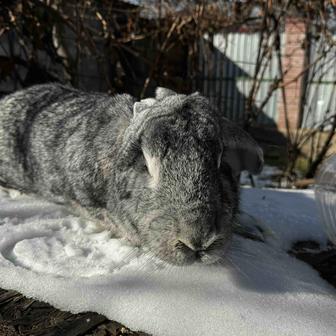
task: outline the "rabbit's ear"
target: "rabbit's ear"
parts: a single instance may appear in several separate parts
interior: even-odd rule
[[[134,103],[133,108],[133,116],[128,127],[126,129],[123,135],[123,139],[119,149],[119,157],[118,164],[119,168],[123,169],[132,165],[136,156],[137,156],[141,147],[140,140],[141,136],[146,128],[148,127],[148,123],[154,118],[172,115],[175,113],[174,104],[172,104],[166,109],[162,109],[160,105],[156,104],[157,100],[153,98],[148,98]],[[175,104],[181,104],[180,100],[176,100]]]
[[[155,91],[155,97],[157,100],[161,100],[169,96],[176,95],[178,94],[174,91],[170,89],[162,87],[157,87]]]
[[[223,161],[230,165],[234,172],[238,174],[242,171],[246,170],[253,174],[257,174],[260,173],[263,167],[264,160],[263,157],[263,152],[255,140],[246,132],[236,125],[226,120],[225,123],[223,133],[223,147],[224,145]]]
[[[152,98],[146,98],[148,99],[144,99],[138,102],[135,102],[133,106],[133,115],[135,115],[139,114],[143,111],[156,103],[156,99]]]
[[[194,92],[189,96],[193,97],[197,96],[201,96],[201,95],[199,91],[196,91]]]

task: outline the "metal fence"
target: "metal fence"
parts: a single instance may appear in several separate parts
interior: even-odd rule
[[[212,103],[216,104],[226,117],[237,122],[243,122],[246,112],[245,105],[252,85],[259,45],[260,33],[229,33],[227,34],[215,34],[211,39],[206,37],[201,42],[199,61],[200,72],[195,82],[195,88],[208,96]],[[336,113],[336,48],[324,57],[320,56],[322,41],[317,41],[311,45],[310,57],[309,62],[314,63],[307,76],[303,78],[305,91],[302,96],[301,107],[301,127],[319,127],[330,117]],[[277,58],[274,54],[270,60],[262,79],[256,96],[255,107],[259,116],[258,123],[276,126],[278,121],[278,103],[281,98],[280,90],[276,90],[262,110],[258,110],[267,95],[270,86],[279,75],[279,66]],[[281,36],[281,44],[284,48],[285,37],[284,32]]]
[[[302,109],[303,109],[301,126],[307,128],[314,128],[316,127],[324,129],[330,125],[330,118],[336,114],[336,47],[333,47],[329,52],[325,53],[325,48],[324,41],[321,39],[312,43],[310,48],[309,63],[313,64],[306,79],[305,90],[302,99]]]
[[[226,117],[237,122],[243,121],[245,116],[245,108],[246,100],[252,85],[258,51],[260,34],[256,33],[230,33],[226,34],[215,34],[211,40],[207,37],[201,41],[201,51],[199,61],[201,71],[196,81],[195,86],[215,104],[219,107]],[[278,74],[279,69],[275,54],[270,60],[260,84],[257,94],[254,108],[258,110],[261,103],[265,98],[269,89],[269,85]],[[259,114],[259,122],[265,124],[276,124],[277,120],[277,103],[278,93],[276,90],[271,98]]]

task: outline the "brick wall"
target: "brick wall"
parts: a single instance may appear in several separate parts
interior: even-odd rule
[[[283,51],[282,60],[284,75],[284,83],[290,83],[285,86],[285,94],[287,105],[287,111],[281,94],[279,95],[278,102],[278,127],[282,129],[286,128],[286,113],[287,115],[288,122],[290,129],[299,127],[301,93],[302,81],[303,76],[299,76],[304,68],[305,52],[303,45],[306,30],[305,23],[296,18],[286,19],[285,30],[285,43]],[[300,77],[297,80],[296,77]]]

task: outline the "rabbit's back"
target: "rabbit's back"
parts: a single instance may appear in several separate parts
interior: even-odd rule
[[[107,150],[112,150],[123,124],[127,123],[134,99],[126,95],[110,96],[97,93],[87,93],[57,84],[35,85],[30,88],[16,92],[0,100],[0,181],[5,185],[26,191],[34,192],[47,196],[64,195],[87,205],[96,205],[104,201],[106,190],[106,185],[99,162],[100,158],[107,154]]]

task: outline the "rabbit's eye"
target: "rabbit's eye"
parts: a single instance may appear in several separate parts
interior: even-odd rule
[[[136,159],[135,164],[134,162],[134,167],[137,172],[142,173],[148,173],[148,171],[145,158],[144,157],[141,153]]]
[[[208,135],[205,135],[205,139],[203,139],[204,142],[207,149],[211,154],[212,158],[216,163],[217,169],[219,169],[221,165],[222,155],[223,153],[222,146],[217,140],[212,137]]]
[[[217,158],[217,168],[219,169],[221,165],[223,151],[221,150]]]

